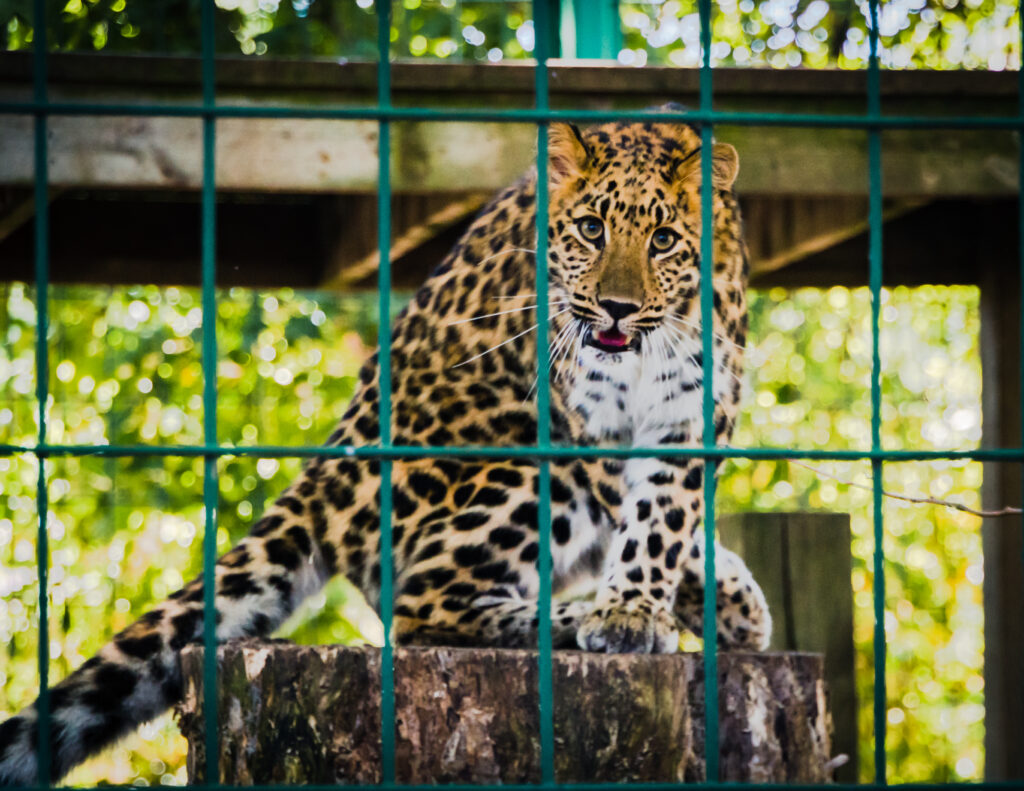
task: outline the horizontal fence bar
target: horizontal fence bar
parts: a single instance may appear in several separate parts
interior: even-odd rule
[[[797,114],[702,110],[667,112],[647,110],[500,109],[440,108],[312,107],[219,105],[208,108],[201,104],[137,104],[52,102],[0,102],[0,115],[19,115],[42,114],[68,116],[123,116],[257,118],[396,121],[534,123],[556,121],[572,121],[586,123],[627,120],[696,123],[711,123],[716,125],[884,129],[999,129],[1011,131],[1024,128],[1024,120],[1014,116],[885,116],[865,114]]]
[[[175,446],[61,445],[27,446],[0,444],[0,457],[14,455],[124,457],[141,456],[195,457],[206,456],[280,458],[322,456],[328,458],[389,459],[395,460],[433,458],[501,458],[562,459],[605,458],[697,458],[718,459],[741,458],[756,460],[807,459],[829,461],[883,460],[889,462],[964,460],[1006,462],[1024,462],[1024,448],[988,448],[962,451],[884,450],[847,450],[726,447],[581,447],[557,446],[542,448],[532,446],[498,447],[491,446],[449,447],[393,446],[386,448],[375,446],[334,446],[330,447],[288,446]]]
[[[936,782],[880,784],[874,783],[775,783],[712,782],[687,784],[668,782],[574,783],[558,783],[548,786],[533,784],[403,784],[397,783],[332,785],[328,784],[290,785],[217,785],[219,791],[337,791],[341,788],[350,791],[452,791],[456,790],[475,791],[538,791],[538,789],[564,791],[677,791],[689,787],[719,791],[883,791],[1002,791],[1022,788],[1019,781],[981,781],[977,782],[948,783]],[[81,787],[68,787],[20,786],[20,791],[82,791]],[[140,786],[124,785],[103,785],[104,791],[136,791]],[[198,784],[184,788],[204,788]]]

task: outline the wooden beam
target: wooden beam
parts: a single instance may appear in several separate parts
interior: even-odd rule
[[[490,196],[486,193],[477,193],[446,202],[427,216],[393,235],[388,259],[393,263],[411,255],[441,232],[475,214],[484,204]],[[328,274],[321,287],[326,289],[347,290],[367,280],[376,273],[380,261],[379,250],[373,249],[357,259],[351,260],[345,254],[347,250],[341,249],[328,265]],[[372,246],[376,248],[376,238]]]
[[[823,198],[817,199],[786,197],[756,198],[742,200],[744,218],[753,276],[764,276],[834,247],[865,232],[868,228],[868,204],[864,198]],[[883,210],[883,222],[887,222],[925,205],[922,200],[897,200]]]
[[[311,100],[349,95],[376,98],[376,64],[332,58],[279,59],[240,57],[217,57],[216,71],[219,99],[236,92]],[[48,65],[52,100],[70,98],[61,91],[75,89],[96,99],[105,87],[121,86],[139,98],[139,88],[157,88],[169,99],[196,95],[201,83],[201,63],[198,57],[117,54],[52,53]],[[881,72],[880,91],[888,112],[904,114],[914,105],[926,103],[928,112],[954,115],[973,110],[989,115],[1013,115],[1017,97],[1016,75],[1012,72],[896,70]],[[407,106],[410,99],[462,98],[465,103],[490,97],[493,102],[507,103],[514,96],[532,106],[534,86],[533,60],[489,64],[421,61],[392,64],[393,95]],[[830,111],[837,102],[846,102],[850,112],[863,112],[867,82],[864,70],[752,69],[720,69],[715,76],[715,98],[727,103],[739,98],[758,99],[760,108],[768,109],[781,97],[799,97],[819,103],[820,111]],[[641,69],[604,63],[549,59],[551,96],[562,98],[631,97],[634,106],[642,106],[647,96],[675,95],[679,101],[699,94],[699,69],[648,66]],[[21,99],[31,96],[32,52],[0,52],[0,85],[22,86]]]
[[[376,187],[376,122],[360,121],[237,118],[218,121],[217,182],[219,189],[262,192],[373,192]],[[50,120],[51,183],[71,187],[198,189],[201,181],[200,120],[186,117],[52,116]],[[535,128],[528,124],[436,122],[394,124],[392,181],[395,192],[491,191],[509,184],[533,163]],[[862,130],[719,126],[716,135],[737,145],[742,161],[738,186],[744,195],[866,195],[867,140]],[[1009,131],[888,130],[883,137],[883,177],[887,196],[1016,195],[1017,141]],[[218,63],[218,100],[224,103],[292,107],[356,105],[373,100],[373,67],[369,64],[224,59]],[[198,64],[191,58],[55,55],[51,59],[51,97],[57,101],[150,103],[198,101]],[[724,70],[716,78],[716,100],[720,109],[783,112],[860,113],[863,107],[864,75],[842,71]],[[483,106],[506,108],[531,106],[532,70],[528,62],[484,65],[419,63],[394,66],[395,104],[430,107]],[[697,96],[697,72],[676,68],[634,68],[553,63],[550,73],[555,106],[625,109],[654,106],[669,100],[694,102]],[[962,72],[883,73],[884,104],[890,112],[994,115],[1016,112],[1012,74]],[[29,185],[33,175],[31,117],[0,115],[0,184]],[[0,101],[26,99],[29,73],[27,53],[1,53]]]
[[[220,190],[257,192],[370,193],[376,191],[377,124],[369,121],[257,119],[224,119],[217,124],[217,185]],[[50,184],[71,188],[199,189],[202,178],[200,123],[196,119],[168,117],[54,116],[50,121]],[[392,186],[395,193],[497,190],[515,181],[532,165],[535,153],[535,128],[519,124],[438,122],[434,123],[396,123],[393,128]],[[719,126],[717,137],[735,144],[742,159],[737,188],[744,195],[866,196],[867,192],[867,138],[861,131]],[[929,131],[887,133],[883,153],[883,178],[886,197],[1016,195],[1016,143],[1011,133]],[[31,118],[0,115],[0,184],[29,186],[34,178]]]
[[[983,273],[977,262],[978,250],[984,246],[993,266],[1004,268],[1017,266],[1017,200],[968,200],[955,199],[933,201],[890,220],[883,228],[883,281],[885,285],[978,284]],[[771,272],[757,271],[752,273],[751,286],[758,288],[782,287],[786,288],[847,286],[854,287],[868,285],[868,234],[864,231],[828,249]],[[955,233],[940,233],[939,229],[955,228]]]

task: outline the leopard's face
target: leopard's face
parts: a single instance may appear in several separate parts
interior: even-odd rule
[[[566,124],[551,128],[551,185],[549,251],[553,283],[570,308],[572,317],[582,323],[581,343],[609,353],[640,353],[644,336],[667,327],[699,324],[700,238],[700,135],[688,126],[672,124],[614,124],[582,132]],[[715,187],[729,189],[736,172],[735,150],[729,145],[715,146]]]
[[[564,385],[567,406],[579,417],[588,436],[633,441],[646,436],[691,438],[699,425],[702,383],[701,250],[701,136],[689,126],[669,123],[608,124],[583,132],[569,125],[553,125],[550,134],[549,267],[556,320],[550,338],[555,375]],[[741,238],[739,213],[731,190],[738,168],[735,148],[715,143],[712,156],[714,255],[712,288],[715,293],[712,326],[716,367],[714,397],[732,414],[738,396],[736,388],[745,329],[745,253]]]

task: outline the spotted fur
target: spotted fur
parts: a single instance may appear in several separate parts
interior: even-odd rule
[[[545,336],[552,353],[551,425],[554,443],[644,446],[698,444],[703,434],[700,290],[713,289],[715,431],[718,442],[727,443],[736,416],[746,321],[746,257],[738,208],[731,189],[738,165],[733,147],[717,143],[713,149],[714,278],[700,283],[700,134],[686,124],[606,124],[584,132],[558,123],[550,130],[550,326]],[[535,176],[498,194],[422,287],[394,325],[391,371],[394,388],[392,437],[397,445],[522,445],[536,442],[535,360],[534,264]],[[608,652],[675,652],[680,626],[700,630],[704,582],[702,516],[704,464],[700,459],[562,460],[552,463],[554,644]],[[395,571],[394,636],[396,642],[528,646],[537,642],[538,471],[531,460],[450,459],[395,461],[392,479]],[[334,573],[346,575],[378,607],[380,463],[372,460],[321,457],[313,459],[241,542],[216,562],[217,639],[267,635]],[[204,579],[197,579],[127,628],[51,692],[53,779],[181,698],[179,651],[202,635]],[[718,639],[723,647],[765,648],[772,627],[763,596],[739,558],[719,548]],[[368,446],[380,441],[377,355],[362,367],[358,389],[328,445]],[[0,725],[0,784],[31,783],[35,778],[36,712],[30,707]]]

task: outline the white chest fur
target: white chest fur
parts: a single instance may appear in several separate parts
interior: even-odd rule
[[[702,405],[703,375],[700,362],[700,343],[696,340],[679,343],[670,348],[654,339],[645,339],[641,352],[608,353],[592,346],[583,346],[579,353],[578,374],[569,395],[569,406],[585,418],[587,431],[595,438],[635,445],[659,444],[667,436],[680,433],[699,439],[703,429]],[[716,349],[714,386],[716,398],[721,398],[731,387],[731,377],[724,367]]]

